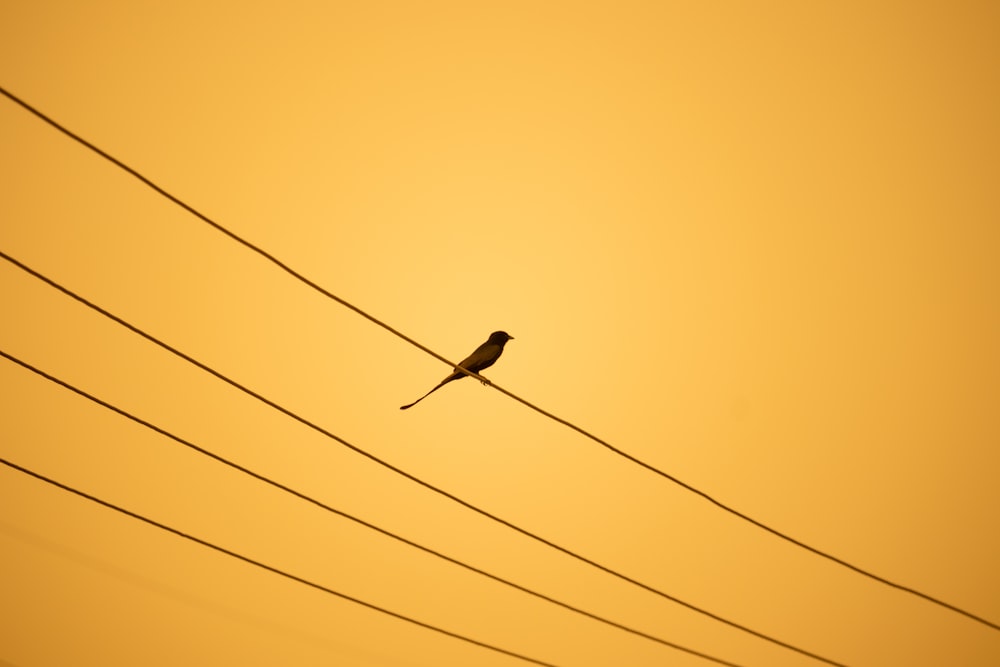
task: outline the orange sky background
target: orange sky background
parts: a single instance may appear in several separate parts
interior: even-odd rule
[[[456,362],[500,328],[516,337],[486,377],[778,530],[866,569],[1000,624],[1000,418],[999,4],[986,2],[729,3],[37,2],[0,5],[0,85],[322,286]],[[1000,632],[844,569],[755,528],[472,379],[451,384],[409,411],[398,411],[450,372],[441,362],[301,283],[0,96],[0,251],[375,456],[547,539],[713,613],[840,663],[856,666],[1000,665]],[[526,663],[400,621],[252,567],[0,466],[0,665],[18,667],[167,665],[510,666]],[[400,614],[549,663],[569,667],[713,664],[566,611],[400,544],[214,462],[0,358],[0,457],[211,542]],[[796,667],[823,663],[722,625],[553,551],[394,474],[214,378],[0,259],[1,350],[177,435],[328,504],[477,567],[619,623],[746,667]]]

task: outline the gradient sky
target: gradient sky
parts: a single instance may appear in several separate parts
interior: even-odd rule
[[[398,2],[172,3],[33,1],[0,4],[0,85],[322,286],[448,358],[458,362],[497,328],[516,337],[487,376],[498,384],[775,528],[869,570],[999,623],[1000,393],[1000,5],[991,2],[555,3]],[[398,411],[449,373],[448,366],[301,283],[11,102],[0,97],[0,250],[165,342],[391,464],[547,539],[728,619],[849,666],[1000,665],[1000,632],[849,571],[783,542],[474,380],[452,383],[411,410]],[[234,560],[0,466],[0,664],[18,667],[169,665],[511,666],[525,663],[422,629]],[[0,457],[233,551],[421,621],[563,667],[712,664],[553,606],[414,550],[214,462],[0,358]],[[0,259],[0,349],[147,421],[326,503],[521,585],[651,634],[747,667],[794,667],[823,664],[691,612],[553,551],[394,474],[190,365]]]

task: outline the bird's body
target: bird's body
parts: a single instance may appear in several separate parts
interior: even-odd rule
[[[488,340],[477,348],[474,352],[461,362],[458,366],[471,372],[478,373],[494,364],[502,353],[505,345],[513,337],[502,331],[498,331],[491,334]],[[467,375],[457,368],[456,370],[423,396],[412,403],[400,407],[401,411],[407,409],[419,402],[438,389],[450,382],[466,376]]]

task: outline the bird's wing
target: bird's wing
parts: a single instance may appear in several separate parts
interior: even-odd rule
[[[478,372],[493,364],[499,356],[501,348],[495,344],[487,342],[478,347],[473,353],[459,364],[461,367],[473,372]]]

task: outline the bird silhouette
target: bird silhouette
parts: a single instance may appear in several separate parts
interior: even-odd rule
[[[482,370],[487,368],[495,363],[502,353],[505,345],[508,341],[514,338],[504,331],[497,331],[492,333],[487,341],[478,347],[475,351],[459,364],[460,367],[472,372],[478,373]],[[412,403],[401,406],[402,411],[415,405],[435,391],[449,382],[463,378],[466,374],[457,369],[424,395]]]

